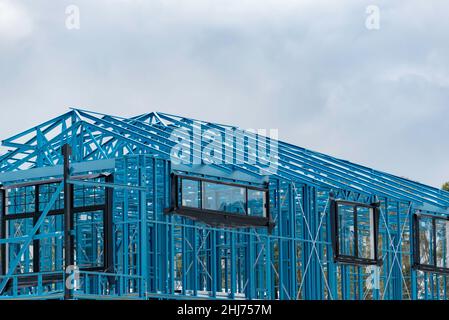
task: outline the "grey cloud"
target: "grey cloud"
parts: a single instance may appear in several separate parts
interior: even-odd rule
[[[68,106],[77,106],[125,116],[156,110],[224,123],[234,124],[246,128],[279,128],[280,138],[293,143],[437,186],[449,178],[448,151],[445,137],[448,127],[449,46],[447,39],[449,24],[445,18],[449,5],[442,1],[291,1],[257,1],[253,0],[217,1],[196,0],[188,1],[118,1],[10,1],[0,0],[4,3],[19,5],[26,28],[16,21],[17,28],[24,30],[12,42],[11,37],[2,37],[0,22],[0,111],[9,118],[1,123],[0,136],[6,137],[66,111]],[[65,6],[74,3],[81,9],[81,30],[69,31],[64,28]],[[381,30],[371,32],[365,28],[365,7],[370,4],[378,4],[381,10]]]

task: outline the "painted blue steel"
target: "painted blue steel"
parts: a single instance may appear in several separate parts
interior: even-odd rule
[[[113,244],[113,267],[105,272],[80,270],[79,285],[73,294],[76,299],[181,299],[196,298],[219,299],[448,299],[448,276],[412,269],[412,216],[418,209],[440,215],[449,215],[449,193],[406,179],[279,141],[277,170],[266,171],[250,153],[246,164],[176,165],[170,162],[170,152],[175,143],[170,137],[175,128],[184,128],[184,137],[193,136],[193,144],[201,150],[207,143],[201,140],[200,131],[212,129],[222,133],[236,127],[155,112],[127,118],[77,109],[71,111],[2,141],[9,151],[0,157],[0,184],[7,185],[28,181],[38,181],[62,176],[60,148],[68,142],[73,151],[72,174],[106,173],[113,174],[114,182],[70,180],[78,190],[77,203],[86,202],[108,186],[113,190],[112,238]],[[170,174],[175,171],[216,180],[256,184],[269,181],[270,212],[276,225],[271,235],[262,228],[241,228],[233,229],[208,226],[181,216],[163,214],[170,205]],[[0,239],[0,244],[17,254],[9,261],[6,275],[0,276],[1,298],[63,299],[64,283],[43,281],[49,275],[63,274],[62,243],[62,224],[56,216],[45,217],[46,209],[35,226],[30,230],[20,220],[11,230],[16,233]],[[340,199],[368,203],[376,196],[381,200],[379,229],[381,265],[377,267],[345,265],[334,262],[331,241],[329,209],[329,195],[331,191]],[[94,250],[103,242],[92,243],[88,238],[101,232],[102,215],[88,214],[79,218],[83,229],[78,230],[78,253],[99,259]],[[40,242],[42,270],[33,273],[37,279],[36,283],[24,286],[22,279],[29,275],[29,267],[32,263],[31,249],[36,240]],[[236,140],[233,146],[233,160],[242,155],[245,146]],[[248,141],[254,141],[260,137],[249,132],[243,132]],[[59,191],[52,194],[56,202]]]
[[[63,188],[63,183],[61,182],[52,196],[50,200],[45,207],[37,222],[34,226],[30,232],[25,238],[18,254],[9,262],[5,276],[0,284],[0,292],[3,291],[7,283],[10,279],[10,276],[15,273],[16,268],[19,264],[20,260],[25,252],[28,248],[37,232],[41,226],[44,222],[48,213],[51,209],[56,201],[59,195]]]

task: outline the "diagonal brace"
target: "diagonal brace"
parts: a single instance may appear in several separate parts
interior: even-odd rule
[[[49,211],[50,211],[60,194],[63,189],[64,185],[62,181],[55,192],[52,196],[50,202],[46,206],[43,212],[40,217],[31,231],[29,235],[26,236],[26,239],[21,248],[21,249],[16,257],[13,261],[9,266],[7,274],[4,276],[2,281],[0,285],[0,293],[2,293],[5,288],[7,283],[13,274],[16,268],[19,263],[22,256],[28,248],[28,247],[33,240],[33,238],[45,220]]]

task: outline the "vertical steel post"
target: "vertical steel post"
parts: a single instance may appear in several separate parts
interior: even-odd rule
[[[419,233],[417,216],[414,213],[415,208],[411,204],[409,214],[409,222],[410,252],[411,280],[411,292],[413,301],[418,299],[418,285],[417,270],[413,267],[419,260],[419,255],[417,241],[417,235],[419,238]]]
[[[296,275],[297,273],[296,255],[295,238],[295,231],[296,221],[294,203],[295,203],[294,198],[294,191],[290,182],[289,185],[289,229],[289,235],[290,239],[288,240],[289,244],[289,277],[290,282],[289,287],[290,285],[289,291],[290,299],[296,299],[297,283]]]
[[[7,202],[6,196],[7,192],[5,189],[1,189],[0,192],[1,201],[0,208],[0,238],[3,239],[6,237],[6,222],[5,218],[6,214],[6,200]],[[6,244],[2,245],[0,245],[0,274],[4,276],[7,272],[6,265]]]
[[[147,228],[147,224],[146,191],[141,190],[139,195],[140,201],[140,231],[139,229],[140,237],[140,274],[141,278],[139,292],[142,298],[146,298],[148,280],[149,272],[147,264],[148,262],[148,251]],[[139,186],[145,186],[145,175],[147,168],[146,158],[141,156],[139,160],[139,167],[138,171],[139,177]]]
[[[66,272],[68,267],[74,265],[74,244],[72,232],[73,228],[72,205],[72,198],[71,198],[73,186],[67,182],[70,177],[70,158],[72,151],[70,145],[66,144],[62,147],[62,154],[64,158],[64,172],[63,176],[64,182],[64,243],[65,241],[64,249],[65,257],[64,288],[64,299],[73,299],[73,286],[68,286],[68,281],[71,275]]]
[[[33,240],[33,272],[37,273],[38,272],[40,271],[40,240]],[[33,227],[37,222],[40,216],[39,211],[39,194],[40,194],[39,190],[40,186],[36,184],[35,189],[34,205],[35,207],[33,219]],[[40,230],[36,230],[36,234],[40,234]]]

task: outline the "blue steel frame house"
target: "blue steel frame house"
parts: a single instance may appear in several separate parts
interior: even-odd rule
[[[268,164],[255,158],[262,150],[249,150],[255,141],[272,141],[252,132],[239,130],[233,127],[156,112],[125,118],[77,109],[2,141],[9,150],[0,159],[0,298],[9,299],[183,299],[187,298],[242,299],[447,299],[449,288],[449,193],[432,187],[279,141],[275,144],[277,152]],[[210,146],[213,139],[201,139],[204,132],[226,136],[226,132],[240,132],[240,137],[232,136],[209,153],[215,160],[229,157],[230,162],[199,159],[202,151]],[[200,151],[191,153],[182,151],[183,146]],[[221,149],[224,145],[232,151],[230,155]]]

